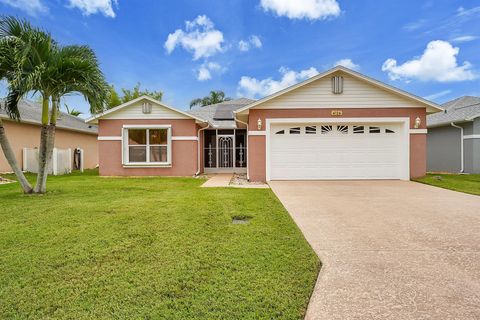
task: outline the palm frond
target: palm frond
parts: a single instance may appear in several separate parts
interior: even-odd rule
[[[7,114],[11,119],[16,120],[20,120],[20,115],[18,107],[18,103],[21,97],[21,95],[18,91],[14,90],[10,90],[5,100],[5,104],[4,107]]]
[[[201,98],[195,98],[197,99],[193,99],[190,103],[190,110],[193,107],[198,105],[202,105],[202,103],[203,103]]]

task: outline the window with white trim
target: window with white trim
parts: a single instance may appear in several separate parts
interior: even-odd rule
[[[124,128],[123,147],[124,163],[128,165],[167,165],[171,164],[171,136],[170,127],[151,127],[147,128],[139,127],[129,127]]]

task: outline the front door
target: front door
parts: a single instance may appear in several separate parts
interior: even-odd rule
[[[234,135],[217,135],[217,143],[218,147],[217,150],[218,168],[233,168],[234,160]]]

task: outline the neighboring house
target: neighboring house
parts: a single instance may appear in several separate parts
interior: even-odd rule
[[[408,179],[425,175],[426,169],[426,115],[443,110],[436,104],[370,78],[344,67],[339,66],[257,101],[238,99],[186,112],[175,109],[148,97],[141,97],[91,118],[87,122],[99,125],[100,175],[122,175],[126,176],[145,175],[185,176],[205,172],[246,172],[251,181],[314,179]]]
[[[75,148],[80,148],[84,150],[84,168],[93,168],[97,166],[98,162],[98,140],[97,142],[98,131],[97,126],[86,124],[83,119],[61,112],[59,116],[55,138],[55,147],[61,149],[72,149],[72,153]],[[21,100],[18,105],[21,118],[19,122],[11,120],[6,114],[3,108],[0,109],[0,117],[3,121],[7,136],[20,166],[23,166],[23,148],[38,148],[40,141],[41,111],[41,106],[34,102],[26,100]],[[4,156],[3,152],[0,151],[0,172],[10,172],[11,168]],[[3,99],[1,102],[3,106]]]
[[[433,172],[449,172],[480,173],[480,97],[465,96],[443,104],[444,112],[429,115],[427,119],[428,131],[427,141],[428,143],[428,159],[427,170]]]

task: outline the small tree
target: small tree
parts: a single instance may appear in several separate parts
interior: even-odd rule
[[[122,102],[120,98],[113,85],[109,85],[109,96],[107,106],[110,109],[117,106],[122,104]]]
[[[190,103],[190,109],[195,106],[199,106],[203,107],[209,105],[220,103],[222,102],[231,100],[231,98],[227,97],[225,97],[225,93],[224,92],[220,90],[215,90],[217,91],[210,91],[209,95],[202,98],[193,99]]]
[[[121,90],[123,95],[121,98],[116,91],[113,85],[109,85],[109,97],[108,108],[112,108],[124,103],[128,102],[141,96],[146,95],[151,97],[161,102],[163,95],[163,91],[151,91],[147,89],[141,91],[141,84],[137,83],[133,89],[129,89],[123,88]]]

